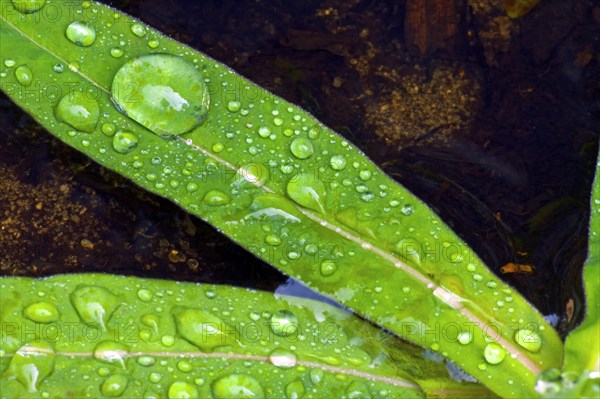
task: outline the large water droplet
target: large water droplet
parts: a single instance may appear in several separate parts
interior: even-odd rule
[[[292,352],[281,348],[275,348],[269,355],[269,361],[274,365],[278,367],[285,368],[293,367],[297,364],[297,359],[296,354]]]
[[[22,85],[26,87],[30,86],[33,81],[33,74],[31,70],[28,66],[24,65],[17,67],[15,71],[15,76],[18,82]]]
[[[129,381],[126,375],[120,374],[114,374],[109,377],[105,380],[101,386],[101,391],[105,396],[112,397],[118,397],[122,395],[127,387]]]
[[[290,336],[296,333],[298,329],[298,320],[296,316],[291,312],[287,310],[280,310],[273,314],[270,320],[270,327],[274,334],[285,337]]]
[[[371,397],[368,387],[362,382],[355,381],[350,384],[346,390],[346,397],[349,399],[370,399]]]
[[[220,206],[228,204],[231,200],[229,195],[221,191],[217,190],[210,190],[204,195],[203,201],[209,205],[214,206]]]
[[[322,213],[325,213],[324,205],[323,203],[326,192],[325,186],[323,182],[312,175],[303,173],[295,176],[287,183],[287,193],[292,200],[304,207],[315,210]]]
[[[99,326],[106,332],[106,323],[114,311],[120,304],[118,298],[107,290],[101,287],[85,286],[79,286],[70,296],[71,302],[75,308],[80,318],[87,324],[91,326]]]
[[[45,4],[46,0],[12,0],[13,6],[20,12],[26,14],[35,12],[41,9]]]
[[[178,381],[171,384],[168,391],[168,399],[194,399],[199,398],[199,394],[197,388],[193,384],[186,382],[182,381]]]
[[[75,21],[68,25],[66,32],[66,36],[69,40],[75,44],[80,46],[85,47],[91,46],[94,42],[96,38],[96,32],[93,26],[87,22],[81,21]]]
[[[531,330],[527,329],[521,329],[516,332],[514,338],[517,343],[524,348],[529,351],[534,353],[539,351],[541,347],[541,337],[535,332]]]
[[[114,135],[112,143],[113,149],[119,153],[124,154],[131,152],[137,146],[138,140],[137,136],[130,132],[124,131],[119,131]]]
[[[311,141],[306,138],[297,138],[292,141],[290,146],[290,150],[294,156],[300,159],[306,159],[312,156],[314,152],[314,148]]]
[[[256,379],[249,375],[241,374],[231,374],[222,377],[215,381],[211,388],[215,399],[264,399],[265,395],[262,386]]]
[[[472,342],[473,340],[473,335],[471,332],[467,331],[462,331],[464,332],[459,333],[457,338],[459,343],[463,344],[461,345],[466,345]]]
[[[31,320],[40,323],[50,323],[59,320],[59,312],[55,305],[45,302],[38,302],[30,305],[24,310],[24,315]]]
[[[325,277],[333,275],[337,270],[337,266],[335,262],[332,260],[326,260],[321,263],[320,269],[320,273]]]
[[[491,364],[497,364],[501,363],[504,359],[506,355],[506,351],[499,344],[495,343],[489,343],[484,350],[484,357],[487,362]]]
[[[54,369],[55,354],[52,348],[47,343],[40,341],[23,346],[13,355],[8,368],[5,372],[6,375],[15,379],[21,383],[30,393],[37,392],[39,383],[51,374]]]
[[[394,252],[399,255],[399,258],[413,266],[421,266],[421,257],[422,247],[418,241],[414,239],[410,238],[406,238],[399,241],[394,247]]]
[[[74,92],[65,95],[60,101],[55,110],[55,115],[58,120],[65,123],[78,130],[89,133],[94,131],[100,115],[98,102],[92,97],[81,92]]]
[[[225,345],[233,339],[228,337],[227,332],[232,331],[232,327],[228,325],[220,318],[204,310],[192,308],[175,308],[173,313],[178,333],[185,339],[202,350],[206,352],[212,351],[216,347]]]
[[[305,391],[305,387],[301,380],[296,380],[286,385],[285,391],[286,397],[288,399],[301,399],[304,395]]]
[[[128,347],[121,343],[113,341],[100,341],[96,346],[94,350],[93,355],[98,360],[111,364],[116,364],[125,369],[125,360],[127,356],[128,352]]]
[[[145,26],[139,23],[135,23],[131,26],[131,30],[133,34],[139,37],[143,37],[146,33],[146,29]]]
[[[127,62],[117,71],[112,84],[112,97],[125,114],[155,133],[162,136],[178,135],[193,130],[203,122],[207,115],[209,104],[209,97],[208,90],[203,78],[194,66],[182,58],[166,54],[153,54],[135,58]]]

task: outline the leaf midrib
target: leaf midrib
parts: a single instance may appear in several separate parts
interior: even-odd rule
[[[488,324],[482,319],[461,304],[455,294],[438,284],[416,269],[410,266],[398,258],[370,242],[355,235],[343,225],[338,225],[322,218],[318,215],[292,201],[288,198],[277,193],[266,185],[259,182],[251,182],[256,186],[266,192],[278,195],[297,209],[308,218],[322,226],[359,245],[364,249],[391,263],[397,268],[401,270],[431,290],[432,294],[473,322],[480,327]],[[495,340],[516,359],[533,373],[537,375],[543,370],[513,343],[499,335]],[[177,140],[181,143],[200,152],[204,155],[235,172],[250,172],[243,168],[237,168],[229,162],[217,156],[198,144],[194,144],[192,140],[177,136]],[[43,51],[69,66],[69,63],[54,52],[43,45],[11,23],[0,13],[0,19],[17,32]],[[111,91],[84,73],[80,69],[74,70],[69,70],[112,97]],[[128,118],[149,134],[155,134],[129,117]]]

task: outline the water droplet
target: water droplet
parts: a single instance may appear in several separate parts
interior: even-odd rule
[[[224,146],[222,143],[215,143],[212,147],[213,152],[218,153],[224,150],[225,147]]]
[[[153,293],[150,291],[146,289],[140,289],[139,291],[138,289],[137,295],[140,300],[144,302],[148,302],[152,300],[153,296]]]
[[[290,336],[296,333],[298,328],[298,320],[296,316],[291,312],[287,310],[281,310],[276,312],[271,316],[270,321],[270,327],[274,334],[285,337]]]
[[[361,170],[359,174],[360,179],[364,181],[368,181],[371,178],[372,174],[369,170]]]
[[[28,66],[24,65],[17,67],[15,71],[15,76],[18,82],[22,85],[27,87],[30,86],[33,81],[33,74],[31,70]]]
[[[99,105],[94,98],[81,92],[73,92],[65,95],[60,101],[55,110],[55,115],[58,120],[65,123],[78,130],[89,133],[94,131],[100,115]]]
[[[150,356],[141,356],[137,358],[137,363],[142,366],[147,367],[149,367],[155,364],[156,361],[154,357]]]
[[[320,130],[319,127],[315,126],[313,127],[311,127],[308,132],[308,137],[311,139],[316,139],[318,138],[320,134]]]
[[[110,51],[111,56],[115,58],[119,58],[123,56],[123,52],[124,53],[122,49],[118,47],[114,47],[116,48],[112,48]]]
[[[31,320],[40,323],[50,323],[59,320],[59,312],[55,305],[45,302],[38,302],[30,305],[24,310],[24,315]]]
[[[483,280],[483,276],[477,273],[475,273],[475,275],[474,273],[472,277],[473,279],[473,280],[477,281],[481,281]]]
[[[324,372],[320,369],[316,369],[316,368],[310,370],[309,375],[310,379],[313,384],[318,384],[322,381],[324,377]]]
[[[261,385],[258,380],[249,375],[241,374],[230,374],[220,378],[214,382],[211,388],[213,394],[215,398],[224,399],[244,399],[248,398],[264,399],[265,394]]]
[[[165,335],[161,337],[161,342],[164,346],[169,347],[173,346],[175,343],[175,337],[174,337],[171,335]]]
[[[237,186],[241,186],[249,184],[261,187],[265,185],[269,179],[270,174],[268,166],[260,163],[252,163],[244,167],[240,167],[237,172],[235,178],[234,184]]]
[[[286,397],[288,399],[301,399],[304,395],[305,391],[305,387],[301,380],[296,380],[286,385],[285,391]]]
[[[101,129],[102,133],[108,136],[112,136],[114,135],[116,130],[116,126],[112,123],[104,123],[103,125],[102,123]]]
[[[197,388],[193,384],[186,382],[182,381],[178,381],[171,384],[168,390],[168,399],[190,399],[195,398],[193,399],[199,398],[199,394]]]
[[[276,348],[270,353],[268,358],[270,362],[274,365],[278,367],[285,368],[293,367],[297,364],[297,359],[296,355],[292,352],[281,348]]]
[[[148,41],[148,46],[153,49],[157,48],[159,46],[159,42],[157,40],[153,39]]]
[[[506,355],[506,351],[499,344],[495,343],[489,343],[484,350],[484,357],[486,361],[490,364],[497,364],[501,363],[504,359]]]
[[[114,311],[120,304],[117,297],[104,288],[91,286],[79,286],[70,296],[71,302],[75,308],[80,318],[87,324],[91,326],[99,326],[106,332],[106,323]]]
[[[122,154],[126,154],[130,152],[137,147],[138,141],[137,136],[130,132],[124,131],[119,131],[114,135],[112,144],[115,151]]]
[[[371,397],[370,393],[366,384],[361,382],[355,381],[350,384],[346,390],[346,397],[349,399],[370,399]]]
[[[54,369],[55,354],[52,348],[46,343],[42,341],[29,344],[21,347],[17,351],[11,358],[8,369],[4,373],[10,379],[16,379],[26,388],[29,393],[37,392],[39,383],[51,374]]]
[[[127,356],[128,352],[128,347],[118,342],[112,341],[100,341],[96,346],[93,354],[95,358],[101,361],[111,364],[116,364],[125,369],[125,360]]]
[[[127,62],[117,71],[112,84],[112,94],[114,101],[118,104],[125,114],[158,135],[165,136],[177,135],[191,131],[197,127],[203,122],[207,115],[209,104],[208,90],[203,78],[195,67],[190,63],[179,57],[166,54],[153,54],[135,58]]]
[[[12,59],[7,59],[4,61],[4,65],[9,68],[10,68],[16,65],[16,61]]]
[[[271,131],[268,127],[264,126],[262,127],[260,127],[258,131],[258,135],[263,138],[266,138],[270,136],[271,132]]]
[[[333,275],[337,270],[337,266],[335,262],[331,260],[326,260],[321,263],[320,269],[320,273],[325,277]]]
[[[74,21],[67,27],[66,32],[66,36],[69,40],[75,44],[80,46],[85,47],[91,46],[94,42],[96,38],[96,32],[93,26],[87,22],[79,21]]]
[[[209,312],[200,309],[190,308],[176,308],[173,313],[178,333],[185,339],[205,352],[211,351],[216,347],[225,345],[227,342],[227,331],[231,331],[232,327],[228,326],[223,320]]]
[[[105,380],[101,386],[101,391],[105,396],[112,397],[118,397],[122,395],[126,389],[129,381],[126,375],[120,374],[114,374],[109,377]]]
[[[45,4],[46,0],[12,0],[12,3],[15,8],[18,11],[25,14],[33,13],[41,9]]]
[[[420,243],[416,240],[411,238],[406,238],[399,241],[394,247],[395,253],[399,255],[400,259],[414,266],[420,266],[422,257],[421,253],[422,251],[422,247]]]
[[[401,212],[405,215],[408,216],[412,214],[414,211],[414,209],[412,205],[410,204],[406,204],[401,208]]]
[[[162,375],[156,372],[153,372],[149,375],[148,380],[153,383],[157,383],[161,381],[162,379]]]
[[[307,159],[311,157],[314,152],[314,148],[311,141],[305,138],[297,138],[292,141],[290,146],[290,150],[294,156],[300,159]]]
[[[198,184],[191,182],[186,185],[186,190],[191,193],[192,193],[198,190],[199,187]]]
[[[221,191],[217,190],[211,190],[206,193],[203,199],[203,201],[209,205],[214,206],[220,206],[225,205],[229,203],[231,199],[229,195]]]
[[[287,183],[287,193],[290,198],[300,205],[307,208],[324,213],[325,211],[323,202],[326,191],[324,183],[311,174],[306,174],[302,173],[295,176]]]
[[[541,347],[541,337],[535,332],[531,330],[527,329],[521,329],[516,332],[514,338],[517,343],[524,348],[529,351],[534,353],[539,351]]]
[[[229,101],[227,107],[230,112],[237,112],[240,110],[241,106],[241,102],[239,101]]]
[[[535,390],[542,395],[549,398],[553,397],[561,391],[562,387],[561,371],[555,368],[551,368],[544,371],[539,375],[535,385]]]
[[[191,365],[193,364],[186,360],[180,360],[177,364],[177,369],[183,372],[187,372],[186,373],[192,370],[193,366]]]
[[[472,342],[473,341],[473,337],[471,332],[465,331],[460,333],[459,334],[457,338],[459,343],[463,344],[461,345],[466,345]]]
[[[145,36],[146,32],[146,29],[144,25],[138,23],[134,23],[131,27],[131,30],[133,34],[139,37],[141,37]]]
[[[265,238],[265,243],[275,246],[281,244],[281,240],[278,236],[274,235],[267,235]]]

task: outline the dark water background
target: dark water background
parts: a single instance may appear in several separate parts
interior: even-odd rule
[[[212,56],[262,86],[309,111],[365,151],[381,167],[435,209],[498,275],[525,295],[542,313],[562,315],[561,332],[573,327],[582,314],[581,268],[586,256],[589,198],[600,129],[600,5],[591,0],[546,0],[524,18],[510,22],[500,8],[476,9],[461,1],[448,0],[459,7],[453,36],[420,48],[407,34],[406,2],[374,0],[241,1],[124,0],[107,3]],[[239,285],[274,291],[287,278],[243,250],[198,219],[193,218],[169,202],[146,193],[55,140],[3,95],[0,99],[0,263],[2,275],[45,276],[55,274],[99,271],[140,276]],[[508,262],[536,266],[533,273],[502,274],[499,269]],[[436,91],[443,83],[453,95]]]

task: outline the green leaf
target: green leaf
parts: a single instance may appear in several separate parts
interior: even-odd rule
[[[524,298],[497,278],[470,249],[426,205],[379,170],[358,149],[300,109],[262,89],[217,62],[102,4],[91,2],[48,1],[37,12],[21,13],[7,0],[2,0],[0,35],[3,61],[0,65],[2,90],[31,114],[55,136],[150,191],[168,198],[221,230],[226,235],[272,265],[402,337],[450,359],[502,397],[532,397],[536,375],[547,368],[562,365],[563,345],[556,333]],[[27,65],[32,74],[26,85],[18,79],[15,68]]]
[[[376,328],[346,311],[320,302],[239,288],[95,274],[57,276],[41,280],[26,278],[0,278],[3,305],[0,315],[2,330],[0,353],[2,398],[95,397],[117,396],[131,398],[167,397],[263,398],[337,397],[420,398],[424,395],[418,384],[422,384],[430,398],[454,393],[458,397],[492,397],[491,393],[478,384],[459,384],[450,379],[444,365],[423,358],[423,350],[380,333]],[[247,391],[246,397],[229,394],[233,388]],[[95,314],[96,323],[90,320],[89,311]]]
[[[585,319],[575,330],[568,335],[565,345],[565,358],[562,373],[556,369],[546,370],[540,377],[536,386],[537,390],[546,398],[579,398],[598,397],[600,393],[600,154],[599,152],[596,165],[596,176],[592,188],[589,235],[589,248],[588,257],[584,266],[583,276],[586,298]]]

